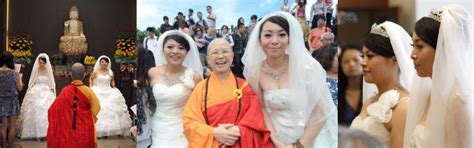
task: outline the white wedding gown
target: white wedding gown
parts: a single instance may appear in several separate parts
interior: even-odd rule
[[[424,125],[418,124],[415,128],[413,132],[413,134],[410,140],[410,147],[413,148],[420,148],[423,146],[421,146],[425,138],[427,133],[426,128]]]
[[[168,147],[177,148],[184,148],[188,147],[188,143],[183,133],[182,113],[185,105],[191,92],[195,85],[193,80],[194,72],[191,68],[187,68],[182,76],[181,75],[179,79],[183,82],[170,86],[158,83],[153,85],[153,92],[155,100],[157,105],[156,110],[151,119],[152,137],[152,148]]]
[[[292,114],[290,106],[293,106],[290,104],[296,101],[289,97],[290,93],[289,89],[277,89],[275,90],[269,90],[265,91],[263,95],[265,103],[265,108],[269,115],[269,119],[273,127],[272,135],[275,135],[276,139],[285,144],[292,144],[302,137],[296,133],[304,133],[305,127],[296,126],[292,124],[291,118]],[[313,143],[313,147],[337,147],[337,142],[336,133],[331,133],[329,128],[324,128],[314,140]],[[337,124],[337,121],[334,116],[334,119],[330,119],[326,124]]]
[[[97,137],[111,136],[118,135],[128,136],[132,123],[127,107],[125,100],[122,94],[116,87],[112,88],[110,85],[111,79],[111,75],[100,75],[100,73],[94,81],[94,85],[91,88],[97,97],[99,101],[100,105],[100,110],[98,114],[98,120],[96,124],[96,129]]]
[[[367,116],[363,120],[359,115],[355,118],[351,124],[350,128],[357,129],[361,130],[369,134],[375,138],[385,146],[383,147],[390,147],[391,143],[391,133],[385,127],[385,123],[387,123],[391,120],[392,114],[392,109],[398,104],[399,100],[406,99],[408,98],[403,98],[399,99],[398,91],[394,90],[389,90],[380,95],[378,101],[371,104],[367,107]]]
[[[55,93],[51,90],[55,88],[50,88],[49,82],[46,76],[39,75],[36,79],[36,81],[31,88],[29,88],[24,98],[21,108],[21,113],[18,119],[18,136],[22,139],[30,139],[46,137],[47,130],[48,126],[48,110],[51,105],[54,101],[56,97]]]

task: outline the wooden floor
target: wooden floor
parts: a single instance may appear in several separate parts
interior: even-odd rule
[[[129,137],[109,137],[111,138],[98,139],[98,147],[101,148],[136,148],[136,143]],[[14,147],[12,148],[46,148],[46,141],[26,140],[15,139],[17,140],[14,143]]]

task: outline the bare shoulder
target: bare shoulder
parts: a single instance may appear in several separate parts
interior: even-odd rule
[[[199,72],[195,71],[194,70],[193,79],[195,83],[196,84],[202,80],[201,74]]]
[[[393,110],[394,114],[406,114],[408,106],[408,99],[410,98],[406,97],[402,97],[404,98],[400,98],[399,102],[397,104],[394,108]]]
[[[410,96],[408,92],[406,91],[400,91],[399,100],[399,101],[393,110],[394,110],[395,113],[401,113],[406,114],[408,105],[408,101]]]
[[[155,75],[162,72],[163,70],[163,66],[157,66],[159,67],[154,67],[149,69],[148,71],[148,75],[151,76]]]

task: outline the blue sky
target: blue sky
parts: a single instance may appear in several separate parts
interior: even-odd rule
[[[141,30],[147,29],[145,27],[152,26],[159,27],[163,22],[162,17],[167,15],[170,19],[170,23],[172,23],[174,18],[180,10],[186,16],[190,7],[194,10],[193,16],[196,20],[197,16],[197,12],[200,11],[203,13],[203,18],[206,18],[208,14],[205,7],[210,4],[213,8],[213,12],[217,15],[217,27],[219,28],[223,25],[235,25],[239,17],[243,17],[247,26],[250,22],[250,16],[255,13],[259,18],[263,15],[279,10],[284,0],[137,0],[137,27]],[[258,10],[256,11],[249,11],[251,10]]]
[[[170,19],[170,23],[173,23],[173,19],[180,10],[186,16],[188,13],[188,9],[191,8],[194,10],[193,16],[197,19],[197,12],[200,11],[203,13],[203,18],[206,18],[208,14],[205,7],[210,4],[213,8],[213,12],[217,14],[217,27],[219,28],[223,25],[235,25],[239,17],[243,17],[247,26],[250,22],[250,18],[252,14],[256,14],[259,18],[269,13],[274,12],[279,10],[283,3],[283,0],[137,0],[137,28],[144,31],[149,26],[154,26],[158,28],[163,22],[162,17],[167,15]],[[317,0],[307,0],[306,10],[310,10],[309,7]],[[290,5],[296,1],[294,0],[288,0]],[[336,4],[338,0],[333,0]]]
[[[204,20],[208,15],[206,8],[207,5],[211,5],[214,13],[217,15],[217,28],[219,28],[223,25],[236,25],[238,17],[243,17],[246,25],[250,24],[250,16],[256,14],[259,18],[272,12],[278,11],[283,4],[283,0],[137,0],[137,28],[144,31],[149,26],[154,26],[158,28],[163,22],[163,16],[168,16],[170,19],[170,23],[173,23],[173,20],[180,11],[186,16],[188,15],[188,9],[191,8],[194,10],[193,16],[197,20],[197,11],[202,11]],[[307,0],[306,10],[310,10],[311,5],[317,1],[315,0]],[[289,5],[292,6],[296,5],[294,0],[288,0]],[[333,3],[338,4],[337,0],[333,0]],[[309,11],[307,11],[307,18],[309,15]]]

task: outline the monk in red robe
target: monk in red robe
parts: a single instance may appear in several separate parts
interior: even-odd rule
[[[245,80],[235,77],[230,70],[233,58],[233,53],[230,45],[225,39],[215,39],[210,43],[207,57],[207,61],[213,71],[209,78],[204,80],[197,84],[190,96],[183,113],[184,133],[188,141],[190,148],[212,148],[223,147],[250,148],[273,147],[270,137],[270,132],[265,126],[262,110],[257,94],[252,89]]]
[[[48,119],[49,125],[47,133],[47,148],[97,148],[97,142],[95,134],[95,123],[97,120],[97,115],[100,109],[99,101],[90,88],[83,84],[82,80],[85,75],[85,69],[82,64],[76,63],[71,67],[71,72],[73,80],[70,85],[64,87],[48,110]]]

